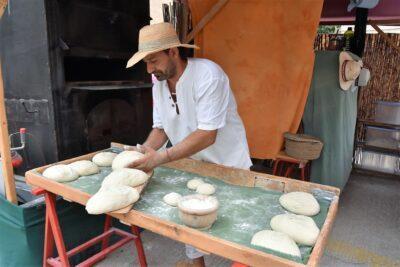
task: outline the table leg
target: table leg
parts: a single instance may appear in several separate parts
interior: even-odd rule
[[[301,172],[301,180],[304,181],[305,181],[305,168],[306,170],[307,166],[302,166],[304,167],[300,168]]]
[[[43,267],[51,266],[47,263],[47,259],[53,256],[54,248],[54,237],[52,233],[51,228],[49,214],[47,211],[47,207],[46,209],[45,220],[45,233],[44,246],[43,263]]]
[[[46,211],[46,217],[49,216],[49,223],[51,227],[52,233],[60,259],[62,266],[68,267],[70,266],[66,251],[65,245],[62,234],[56,210],[56,196],[52,193],[46,191],[45,193]],[[47,258],[43,260],[47,262]]]
[[[290,164],[285,173],[284,177],[290,177],[291,174],[293,170],[293,166],[294,165]]]
[[[147,265],[146,257],[144,251],[144,250],[141,239],[140,234],[139,228],[136,226],[132,225],[131,228],[132,232],[136,237],[134,240],[138,255],[139,262],[141,267],[146,267]]]
[[[102,232],[106,232],[110,229],[112,222],[112,217],[108,215],[106,215],[104,227],[104,231]],[[108,236],[104,238],[102,242],[102,247],[101,249],[103,250],[107,248],[108,246],[109,237]]]
[[[280,161],[279,159],[276,159],[274,163],[273,169],[273,173],[272,174],[276,176],[279,174],[277,174],[278,168]]]

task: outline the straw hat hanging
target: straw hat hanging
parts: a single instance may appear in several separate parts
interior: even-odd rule
[[[350,89],[350,88],[355,82],[357,78],[360,74],[363,64],[361,60],[357,61],[353,59],[353,58],[349,53],[345,52],[341,52],[339,56],[339,81],[341,89],[342,89],[346,91]]]

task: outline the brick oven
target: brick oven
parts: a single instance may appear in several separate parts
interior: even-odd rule
[[[15,132],[22,127],[28,128],[27,149],[22,156],[26,158],[24,169],[28,169],[38,166],[105,148],[113,141],[131,144],[142,143],[150,130],[152,121],[151,81],[143,62],[130,69],[126,69],[125,65],[130,56],[137,50],[138,29],[149,23],[149,2],[142,0],[43,0],[34,1],[12,0],[0,23],[0,47],[4,81],[7,113],[10,133]]]

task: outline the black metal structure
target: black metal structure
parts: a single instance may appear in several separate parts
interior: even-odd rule
[[[354,37],[352,41],[351,48],[351,52],[352,52],[357,55],[361,58],[363,57],[365,45],[366,31],[368,19],[368,13],[369,9],[363,8],[356,8],[356,17],[355,24]]]
[[[0,52],[4,80],[7,114],[10,132],[17,132],[19,128],[26,127],[29,134],[27,138],[26,163],[23,170],[105,148],[112,141],[134,144],[143,142],[151,128],[152,119],[151,88],[150,78],[143,63],[129,69],[125,68],[127,60],[137,49],[138,32],[140,28],[149,23],[149,0],[137,0],[12,0],[9,4],[0,23]]]

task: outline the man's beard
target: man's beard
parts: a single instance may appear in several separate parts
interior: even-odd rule
[[[164,72],[162,71],[155,71],[152,73],[156,78],[159,81],[161,81],[169,79],[176,75],[176,68],[175,64],[171,61],[170,61],[167,68]]]

